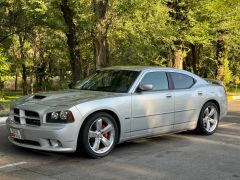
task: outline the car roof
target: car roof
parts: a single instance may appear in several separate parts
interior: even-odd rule
[[[147,71],[158,70],[165,71],[176,72],[180,72],[191,75],[196,75],[188,71],[180,69],[167,67],[153,66],[111,66],[113,67],[109,67],[101,69],[102,70],[121,70],[138,71]]]
[[[103,70],[125,70],[136,71],[151,70],[178,70],[174,68],[163,67],[153,66],[113,66],[111,67],[103,68]]]

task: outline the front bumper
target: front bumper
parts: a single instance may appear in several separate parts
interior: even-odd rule
[[[10,128],[13,128],[19,130],[21,134],[22,138],[23,139],[16,139],[9,136],[9,138],[8,136],[9,141],[18,146],[34,149],[41,150],[59,152],[72,152],[76,151],[77,144],[78,134],[80,128],[78,124],[76,122],[67,124],[50,124],[39,126],[20,125],[15,122],[10,118],[8,118],[6,122],[8,133],[10,133]]]

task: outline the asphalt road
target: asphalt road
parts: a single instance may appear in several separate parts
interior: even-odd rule
[[[110,155],[101,159],[89,159],[73,154],[64,154],[36,151],[17,147],[11,144],[7,140],[7,133],[4,125],[0,125],[0,180],[11,179],[77,179],[86,180],[103,179],[115,180],[140,179],[164,179],[203,180],[225,180],[229,179],[236,180],[240,180],[240,101],[233,101],[230,103],[228,116],[222,120],[216,133],[211,136],[201,136],[188,132],[181,133],[148,139],[144,139],[132,142],[125,143],[118,145]]]

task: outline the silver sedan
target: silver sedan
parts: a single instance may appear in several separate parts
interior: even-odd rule
[[[16,145],[28,148],[50,151],[67,152],[81,151],[94,158],[106,156],[113,149],[116,144],[138,138],[148,137],[188,130],[194,130],[198,133],[204,135],[210,135],[215,132],[220,119],[226,115],[227,111],[227,99],[225,89],[220,85],[215,85],[208,82],[196,75],[186,71],[169,68],[145,67],[112,67],[100,70],[91,76],[78,83],[73,89],[67,91],[40,93],[23,97],[12,102],[11,109],[11,113],[7,120],[7,126],[9,134],[9,141]]]

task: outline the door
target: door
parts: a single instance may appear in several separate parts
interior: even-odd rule
[[[174,88],[174,93],[173,93],[175,101],[175,114],[174,129],[176,130],[185,129],[189,126],[189,122],[193,122],[195,119],[195,113],[197,102],[198,102],[196,94],[194,88],[192,88],[195,83],[195,80],[191,77],[185,74],[173,72],[170,73]]]
[[[139,136],[143,136],[149,134],[159,133],[169,131],[173,128],[174,118],[174,99],[172,94],[169,90],[169,85],[167,76],[165,72],[161,71],[157,71],[153,72],[149,72],[145,74],[139,84],[152,84],[153,86],[152,90],[132,93],[132,109],[131,132],[131,136],[134,137]]]

